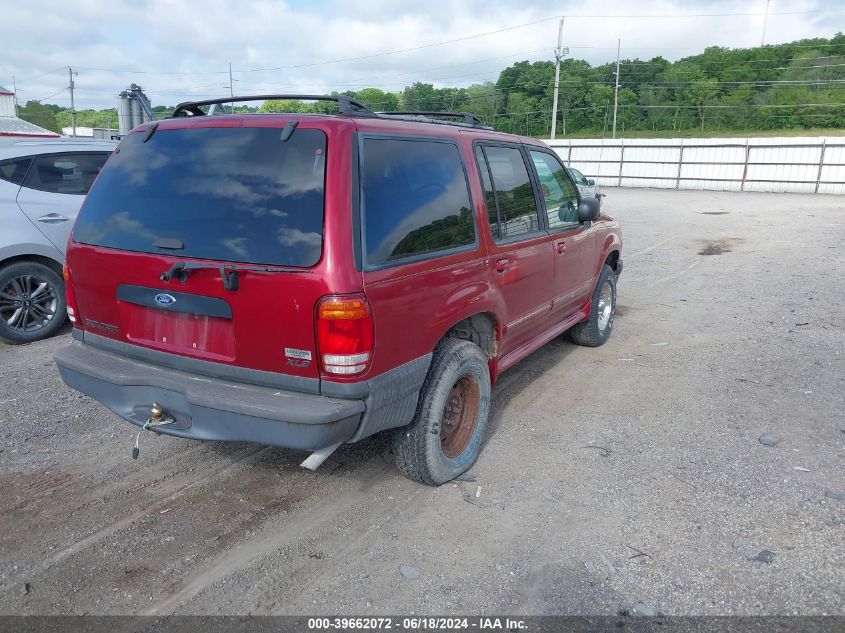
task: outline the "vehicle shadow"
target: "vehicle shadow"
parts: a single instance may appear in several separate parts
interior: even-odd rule
[[[54,336],[59,336],[63,335],[70,334],[73,328],[73,327],[69,319],[65,319],[64,323]]]
[[[484,444],[488,442],[498,430],[504,419],[504,412],[512,401],[522,393],[529,385],[565,360],[576,347],[564,333],[551,341],[502,373],[493,387],[490,414],[487,433]]]
[[[29,342],[21,343],[10,343],[0,339],[0,349],[25,347],[43,342],[55,338],[70,334],[72,330],[72,324],[66,318],[59,330],[50,337]]]
[[[516,398],[533,382],[565,360],[575,347],[565,334],[554,339],[503,373],[493,387],[490,415],[485,445],[498,430],[505,419],[504,412],[512,400]],[[373,473],[371,468],[362,468],[369,462],[381,463],[375,470],[383,473],[393,471],[392,461],[391,436],[395,431],[391,429],[376,434],[359,442],[342,445],[312,476],[334,475],[348,477],[351,473],[354,478],[357,472],[364,479],[370,479]],[[299,464],[308,456],[309,452],[275,447],[266,447],[266,451],[254,463],[254,468],[301,473],[307,473]],[[207,450],[222,458],[231,458],[236,446],[226,442],[206,442]],[[255,449],[261,449],[260,445],[254,444]]]
[[[312,472],[299,465],[310,455],[308,451],[256,444],[208,441],[203,443],[205,451],[223,459],[232,459],[247,447],[250,454],[255,454],[251,467],[258,471],[269,471],[275,474],[282,473],[292,476],[301,476],[322,478],[329,476],[361,478],[368,481],[372,475],[372,469],[363,467],[371,461],[384,462],[376,470],[383,473],[392,471],[392,452],[390,447],[391,431],[385,431],[355,443],[341,445],[317,470]]]

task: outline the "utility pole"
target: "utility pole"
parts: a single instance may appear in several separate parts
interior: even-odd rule
[[[551,126],[551,139],[555,139],[556,129],[558,101],[559,87],[560,64],[562,56],[568,54],[569,50],[562,47],[562,33],[565,17],[561,17],[559,24],[557,46],[555,50],[555,56],[556,60],[555,67],[555,77],[553,99],[552,117]],[[565,134],[565,117],[564,119],[564,136]]]
[[[618,42],[615,84],[613,120],[612,131],[612,138],[616,138],[617,117],[618,103],[619,80],[620,68],[621,37]]]
[[[766,7],[764,17],[763,27],[761,41],[761,47],[765,46],[765,41],[767,25],[767,21],[769,12],[770,0],[766,0]]]
[[[13,100],[14,116],[18,118],[18,104],[17,100],[16,81],[15,76],[12,77],[13,81]]]
[[[73,78],[74,74],[70,66],[68,66],[69,76],[69,86],[68,88],[70,93],[71,107],[72,134],[75,138],[76,134],[76,115],[74,99],[74,80]]]
[[[229,77],[230,81],[229,83],[230,93],[230,97],[234,97],[233,89],[232,68],[231,62],[229,62]],[[233,100],[231,104],[232,112],[234,115],[234,102]]]

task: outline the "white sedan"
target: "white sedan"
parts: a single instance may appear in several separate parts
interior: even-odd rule
[[[87,192],[101,168],[118,143],[112,141],[75,139],[26,140],[14,141],[0,144],[0,267],[0,338],[13,343],[28,343],[51,335],[56,332],[65,320],[66,303],[62,270],[65,248],[76,216]]]

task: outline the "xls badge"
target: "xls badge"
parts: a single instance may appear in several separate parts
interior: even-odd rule
[[[284,348],[287,364],[294,367],[302,368],[307,367],[311,364],[312,356],[310,350],[303,350],[291,348]]]

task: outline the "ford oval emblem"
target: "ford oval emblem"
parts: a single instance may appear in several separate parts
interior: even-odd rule
[[[167,306],[171,305],[176,302],[176,298],[171,295],[166,293],[160,293],[155,295],[154,299],[159,305]]]

